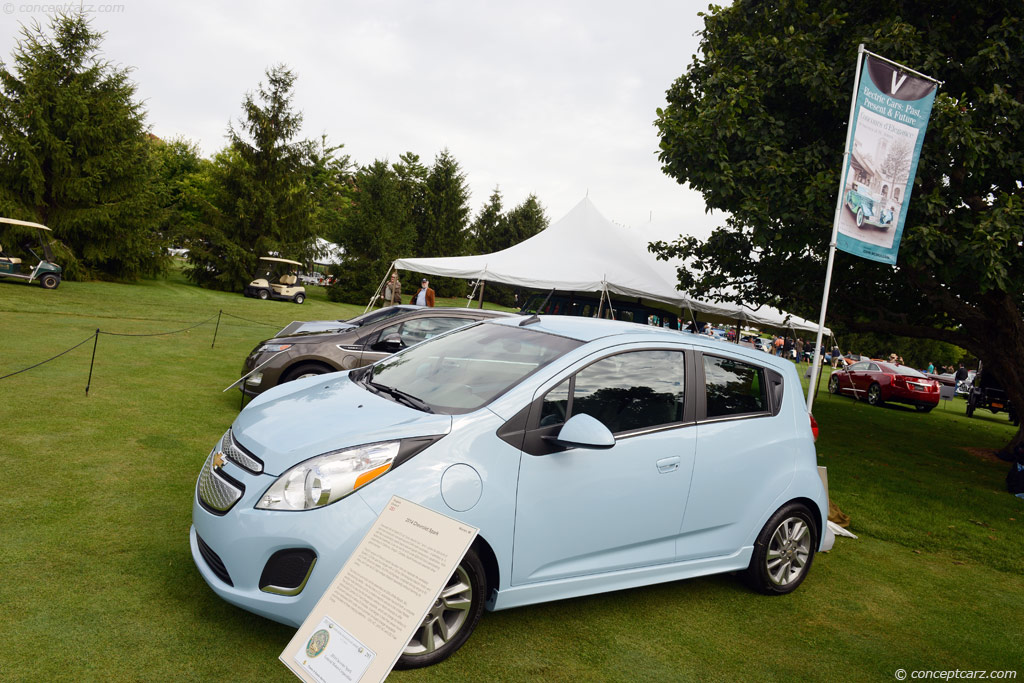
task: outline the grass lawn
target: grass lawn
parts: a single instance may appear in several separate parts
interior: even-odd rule
[[[293,319],[348,318],[363,308],[332,304],[317,287],[302,306],[203,290],[174,277],[132,285],[65,282],[55,291],[0,281],[1,377],[89,340],[86,344],[41,367],[0,381],[0,482],[0,680],[296,680],[277,659],[294,630],[244,612],[214,597],[193,566],[187,541],[195,479],[210,448],[239,411],[238,391],[221,392],[235,380],[251,347]],[[822,429],[817,452],[828,469],[832,498],[850,517],[858,540],[838,539],[834,551],[817,557],[805,585],[787,598],[754,595],[732,575],[686,581],[486,614],[472,638],[455,657],[431,669],[391,674],[394,681],[511,680],[893,680],[895,670],[1024,670],[1024,532],[1024,502],[1005,493],[1006,464],[982,458],[976,451],[999,448],[1015,433],[1006,416],[980,411],[967,420],[961,399],[922,415],[898,406],[875,408],[821,392],[813,411]],[[85,394],[94,331],[147,335],[184,328],[214,317],[213,321],[174,335],[139,337],[100,335],[89,396]],[[224,312],[211,349],[217,312]]]

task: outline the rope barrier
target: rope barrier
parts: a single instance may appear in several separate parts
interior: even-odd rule
[[[149,337],[170,335],[187,331],[208,323],[219,316],[219,314],[212,316],[208,319],[185,328],[166,332],[154,333],[142,333],[138,334],[134,333],[119,333],[97,330],[97,334],[101,334],[110,336],[133,337]]]
[[[280,325],[247,319],[220,310],[217,314],[207,319],[183,328],[170,331],[154,333],[121,333],[104,331],[98,328],[89,337],[52,357],[25,368],[0,376],[1,380],[23,373],[55,360],[93,339],[94,346],[90,363],[89,374],[85,391],[88,396],[91,383],[99,336],[104,335],[116,337],[136,337],[140,338],[162,336],[177,334],[188,331],[209,323],[215,319],[218,321],[215,329],[211,349],[215,344],[221,321],[222,316],[234,318],[252,324],[276,328]]]
[[[0,380],[8,378],[35,368],[50,362],[83,345],[94,338],[96,334],[91,334],[89,337],[75,345],[50,358],[18,371],[10,373],[4,376],[0,376]]]

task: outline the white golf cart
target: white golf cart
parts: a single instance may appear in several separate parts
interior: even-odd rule
[[[21,245],[25,252],[32,255],[38,263],[31,267],[23,262],[13,251],[5,250],[4,244],[11,248],[16,228],[3,228],[0,232],[0,278],[21,280],[30,283],[37,280],[44,289],[55,289],[60,285],[62,268],[53,262],[53,256],[45,233],[51,232],[49,228],[41,224],[2,217],[0,217],[0,225],[6,224],[35,230],[39,248],[43,255],[41,258],[27,241]]]
[[[302,267],[302,263],[292,260],[274,257],[259,257],[260,265],[259,274],[244,290],[245,295],[263,300],[272,299],[286,300],[301,304],[305,299],[305,287],[296,284],[298,279],[294,271]]]

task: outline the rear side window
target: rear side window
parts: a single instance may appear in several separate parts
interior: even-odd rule
[[[622,353],[606,358],[587,367],[549,392],[542,401],[540,427],[558,425],[576,413],[585,413],[599,420],[614,434],[676,423],[683,421],[685,362],[684,354],[680,351],[653,350]]]
[[[767,392],[764,372],[762,368],[735,360],[705,355],[703,359],[706,388],[706,414],[708,418],[768,412]]]

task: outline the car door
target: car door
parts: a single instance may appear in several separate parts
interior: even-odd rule
[[[864,396],[867,388],[866,383],[866,372],[868,368],[868,362],[862,361],[853,364],[847,367],[845,381],[846,387],[843,392],[858,398]]]
[[[794,476],[795,458],[800,445],[792,423],[792,414],[780,411],[786,391],[800,393],[800,386],[785,387],[783,375],[772,369],[747,360],[703,352],[695,361],[703,390],[697,389],[696,423],[697,445],[689,498],[677,547],[677,560],[689,560],[734,554],[742,548]]]
[[[389,356],[399,350],[475,321],[473,317],[453,315],[449,316],[425,315],[407,319],[382,326],[379,330],[366,337],[361,353],[361,365],[368,365]],[[402,341],[401,348],[389,348],[384,341],[388,336],[398,334]]]
[[[516,508],[512,577],[513,585],[585,575],[672,561],[689,488],[695,444],[695,433],[686,400],[687,356],[681,348],[623,351],[596,360],[538,393],[532,405],[521,456]],[[590,414],[608,427],[616,437],[614,446],[605,450],[559,447],[550,441],[567,418],[578,413]]]

